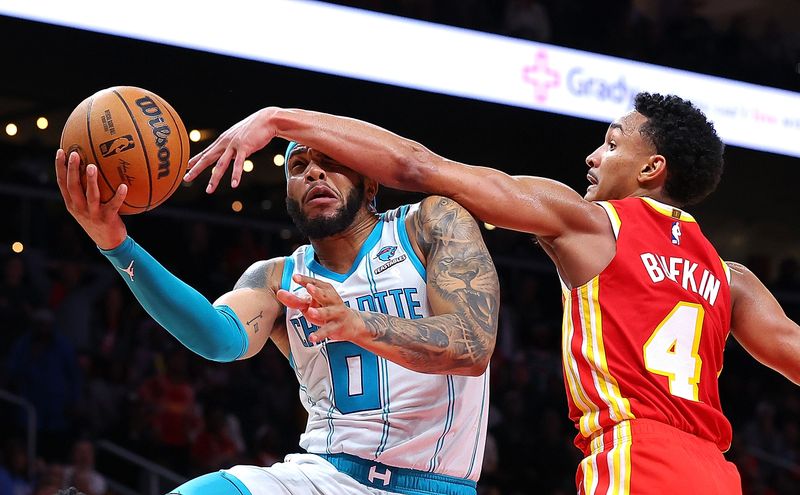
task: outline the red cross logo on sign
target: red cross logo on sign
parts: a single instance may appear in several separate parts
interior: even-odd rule
[[[544,50],[539,50],[536,54],[533,65],[528,65],[523,68],[523,80],[533,86],[534,90],[534,98],[539,103],[544,103],[547,98],[549,89],[560,86],[560,74],[549,66],[548,61],[548,53]]]

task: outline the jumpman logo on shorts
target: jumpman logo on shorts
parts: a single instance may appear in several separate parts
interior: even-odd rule
[[[131,261],[128,267],[126,268],[116,267],[129,275],[131,281],[135,280],[134,279],[134,272],[133,268],[134,260],[131,260]]]

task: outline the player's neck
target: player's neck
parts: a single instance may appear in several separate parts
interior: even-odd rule
[[[643,189],[639,189],[628,197],[646,197],[667,205],[672,206],[677,208],[681,208],[681,205],[673,199],[664,193],[663,189],[651,190]]]
[[[379,220],[378,216],[371,212],[366,211],[359,214],[350,226],[338,234],[320,239],[314,239],[310,241],[314,249],[317,262],[326,268],[336,273],[346,273],[351,267],[362,246],[373,230]]]

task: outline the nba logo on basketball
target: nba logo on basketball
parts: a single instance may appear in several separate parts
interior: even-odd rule
[[[103,157],[107,157],[132,148],[135,146],[132,135],[125,135],[102,143],[99,145],[99,149]]]
[[[676,245],[680,245],[680,239],[681,235],[680,222],[675,221],[677,222],[673,222],[671,230],[671,240],[672,244]]]

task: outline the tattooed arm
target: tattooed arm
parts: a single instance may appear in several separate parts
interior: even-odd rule
[[[246,352],[238,359],[246,359],[258,353],[263,347],[267,340],[271,337],[283,354],[288,357],[288,341],[284,338],[285,330],[281,316],[285,310],[275,298],[275,293],[280,285],[280,280],[283,267],[283,258],[275,258],[270,260],[256,262],[243,273],[235,285],[233,290],[219,297],[213,304],[218,305],[226,305],[234,311],[244,327],[248,338],[248,346]]]
[[[459,204],[447,198],[432,196],[422,201],[418,210],[408,217],[409,236],[426,261],[427,283],[427,297],[434,316],[415,320],[392,317],[377,313],[359,313],[373,342],[392,345],[398,362],[418,371],[437,373],[480,375],[486,369],[495,346],[499,297],[499,284],[493,263],[475,219]]]

